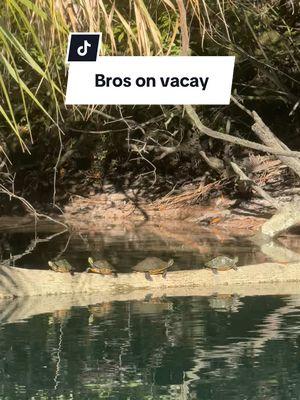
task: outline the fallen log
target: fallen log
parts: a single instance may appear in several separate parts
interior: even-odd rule
[[[291,203],[287,204],[283,207],[267,221],[262,225],[260,232],[264,237],[270,239],[274,238],[279,235],[283,232],[296,225],[300,224],[300,204],[299,200]]]
[[[173,271],[168,273],[166,279],[161,276],[154,276],[152,281],[146,280],[144,274],[136,273],[120,273],[118,278],[87,273],[75,273],[74,276],[58,273],[48,270],[31,270],[4,266],[0,266],[0,298],[13,297],[57,295],[68,294],[72,295],[97,293],[103,295],[103,299],[108,299],[110,295],[130,293],[135,290],[146,289],[149,293],[158,290],[162,293],[174,288],[186,288],[190,294],[194,288],[202,288],[205,293],[211,293],[221,291],[226,288],[227,292],[238,293],[241,286],[247,286],[252,289],[261,284],[276,284],[290,282],[300,282],[300,262],[292,263],[267,263],[243,266],[236,271],[232,270],[220,272],[216,274],[207,269]]]

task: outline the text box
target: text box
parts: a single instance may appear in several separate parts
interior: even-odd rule
[[[168,56],[155,56],[151,57],[141,56],[114,56],[110,57],[99,57],[97,62],[70,62],[66,98],[66,104],[83,105],[98,104],[102,105],[159,104],[169,105],[180,104],[201,104],[214,105],[229,104],[231,91],[235,57],[231,56],[202,57]]]

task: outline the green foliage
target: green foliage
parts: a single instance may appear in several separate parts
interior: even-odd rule
[[[25,120],[29,134],[36,118],[42,114],[45,119],[58,127],[61,115],[60,107],[63,100],[63,88],[60,81],[56,77],[56,68],[59,63],[52,65],[52,50],[49,46],[46,36],[47,29],[51,22],[41,7],[29,0],[10,0],[5,2],[4,11],[0,26],[0,44],[3,48],[0,70],[3,77],[1,81],[1,88],[5,98],[4,104],[0,111],[2,115],[13,131],[18,137],[23,149],[27,148],[26,141],[26,136],[21,128]]]
[[[103,42],[102,53],[106,55],[178,55],[181,47],[180,20],[177,2],[169,0],[155,0],[146,2],[142,0],[125,0],[114,2],[108,0],[72,2],[61,0],[1,0],[0,35],[1,56],[0,61],[0,140],[8,145],[9,155],[20,168],[20,164],[39,166],[42,171],[42,179],[48,184],[62,144],[62,154],[73,151],[66,164],[74,174],[83,142],[84,158],[94,160],[94,166],[102,171],[109,164],[115,168],[128,162],[127,133],[123,123],[106,125],[111,120],[98,113],[103,111],[118,121],[127,115],[138,123],[143,123],[162,113],[157,107],[64,107],[64,98],[66,79],[65,54],[69,31],[103,31]],[[289,116],[299,97],[300,64],[299,59],[299,34],[297,26],[299,6],[295,1],[285,2],[278,0],[254,2],[249,0],[229,2],[191,0],[185,3],[192,55],[236,55],[236,63],[233,90],[248,107],[255,109],[266,119],[294,132],[297,121],[293,113]],[[136,143],[146,143],[155,147],[143,162],[149,168],[159,164],[155,144],[175,146],[188,143],[191,139],[183,133],[185,128],[162,123],[147,127],[155,141],[148,143],[149,135],[147,130],[132,129],[131,134]],[[199,110],[204,122],[221,131],[225,131],[225,127],[230,120],[231,134],[240,134],[247,122],[233,107],[206,107]],[[177,153],[168,157],[169,167],[177,168],[181,161]],[[34,161],[21,157],[19,151],[34,153]],[[94,136],[82,136],[88,130],[102,132]],[[72,129],[79,129],[82,135],[73,136]],[[74,141],[77,151],[68,147]],[[163,171],[167,168],[163,159]]]
[[[0,106],[0,110],[5,126],[10,128],[18,137],[22,146],[26,148],[25,139],[20,131],[19,125],[23,126],[24,120],[30,134],[37,115],[43,115],[45,124],[54,124],[59,131],[60,124],[66,119],[72,120],[76,114],[76,109],[72,108],[62,114],[64,99],[66,73],[64,64],[66,45],[69,30],[100,29],[104,35],[103,53],[108,54],[159,54],[178,55],[180,51],[180,38],[179,15],[173,3],[167,0],[159,2],[153,1],[146,3],[142,0],[118,2],[117,6],[103,0],[96,6],[89,1],[66,8],[63,0],[57,2],[37,0],[4,0],[2,19],[0,21],[0,44],[2,48],[0,89],[5,100]],[[237,4],[229,3],[222,8],[219,2],[206,0],[202,5],[195,1],[191,1],[187,9],[191,46],[194,54],[220,55],[233,54],[237,55],[237,72],[241,77],[245,92],[250,91],[249,95],[265,98],[269,96],[272,102],[275,92],[283,101],[292,103],[296,98],[296,87],[299,82],[299,38],[297,32],[296,20],[293,16],[297,10],[279,1],[257,3],[244,0]],[[247,75],[252,77],[247,83]],[[249,67],[253,71],[249,75]],[[265,90],[260,89],[265,84]]]

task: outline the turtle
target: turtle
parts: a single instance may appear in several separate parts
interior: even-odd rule
[[[48,264],[51,269],[56,272],[65,273],[71,273],[71,275],[74,275],[74,270],[71,264],[65,259],[58,259],[56,260],[48,261]]]
[[[106,260],[104,259],[99,259],[95,260],[91,257],[89,257],[87,262],[91,265],[87,268],[86,272],[99,273],[97,274],[106,275],[113,275],[114,277],[118,277],[116,269]]]
[[[222,256],[218,256],[215,258],[206,263],[205,262],[205,266],[209,268],[215,273],[219,271],[224,271],[232,269],[237,270],[238,270],[236,264],[238,261],[238,257],[231,258],[227,256],[221,255]]]
[[[145,274],[145,278],[148,280],[152,280],[151,275],[155,275],[162,274],[163,278],[166,278],[167,270],[174,264],[174,260],[170,258],[167,262],[160,259],[161,258],[153,257],[147,257],[147,258],[140,262],[132,268],[136,272],[146,273]]]

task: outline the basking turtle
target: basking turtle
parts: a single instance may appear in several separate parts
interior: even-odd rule
[[[118,277],[116,269],[106,260],[104,259],[93,260],[93,258],[89,256],[88,261],[89,265],[90,263],[90,267],[87,268],[86,272],[99,273],[97,274],[106,275],[113,275],[114,277]]]
[[[162,274],[163,278],[165,278],[167,273],[167,270],[174,264],[174,260],[172,259],[168,260],[167,262],[160,259],[161,258],[153,257],[147,257],[147,258],[140,262],[136,265],[133,268],[134,271],[144,273],[147,280],[152,280],[151,275],[155,275]]]
[[[65,259],[60,259],[56,260],[48,261],[48,264],[51,269],[56,272],[65,273],[71,273],[71,275],[74,275],[74,271],[73,268],[69,262]]]
[[[222,255],[215,258],[206,263],[205,262],[205,266],[209,268],[215,273],[219,271],[224,271],[232,269],[237,270],[238,270],[236,264],[238,261],[238,257],[234,257],[233,259],[229,257],[225,256]]]

